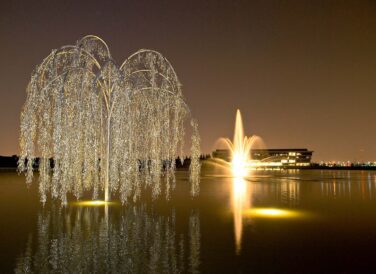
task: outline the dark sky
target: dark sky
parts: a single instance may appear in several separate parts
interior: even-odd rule
[[[376,160],[376,108],[376,1],[337,1],[321,0],[273,1],[269,0],[251,1],[110,1],[39,1],[0,1],[0,155],[18,154],[19,114],[25,99],[25,89],[32,71],[54,48],[73,43],[86,34],[95,34],[105,39],[118,63],[139,48],[151,48],[159,51],[169,59],[175,68],[184,87],[183,92],[193,114],[199,121],[203,152],[210,152],[216,139],[222,136],[232,137],[236,108],[241,109],[247,135],[256,134],[262,137],[269,148],[306,147],[315,151],[313,160]]]

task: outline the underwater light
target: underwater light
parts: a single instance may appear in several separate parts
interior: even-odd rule
[[[74,202],[71,204],[78,206],[104,206],[117,204],[114,202],[107,202],[103,200],[94,200],[92,201],[80,201]]]
[[[294,218],[298,217],[302,214],[296,211],[283,209],[273,208],[253,208],[244,211],[244,214],[250,216],[250,217],[263,218]]]

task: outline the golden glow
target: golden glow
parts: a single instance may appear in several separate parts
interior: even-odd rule
[[[231,170],[234,177],[244,177],[248,176],[250,171],[258,168],[262,168],[264,169],[269,167],[274,169],[282,166],[282,162],[265,162],[258,160],[252,160],[250,157],[250,151],[253,146],[255,142],[261,141],[260,137],[254,135],[250,137],[244,135],[244,132],[242,118],[240,111],[241,110],[237,110],[235,123],[234,136],[233,141],[229,140],[228,138],[224,139],[225,143],[230,150],[232,159],[231,164]]]
[[[246,215],[255,218],[294,218],[302,216],[302,213],[300,213],[296,211],[283,209],[273,208],[251,208],[244,211],[244,215]]]
[[[81,201],[73,202],[72,204],[76,206],[88,206],[86,207],[95,206],[101,206],[114,205],[118,203],[112,202],[107,202],[103,200],[95,200],[93,201]]]
[[[242,119],[241,115],[240,110],[237,110],[235,124],[234,135],[233,142],[227,139],[227,143],[232,153],[232,163],[231,161],[232,172],[235,177],[242,177],[246,176],[250,166],[250,150],[255,139],[251,137],[244,136],[244,132]]]
[[[266,170],[276,170],[281,169],[284,165],[295,166],[309,166],[311,162],[305,163],[298,163],[296,156],[302,155],[301,153],[295,152],[288,152],[288,156],[285,160],[286,153],[269,156],[261,160],[254,160],[251,156],[251,149],[254,148],[257,143],[263,145],[262,139],[255,135],[249,137],[244,135],[244,131],[241,113],[238,108],[236,115],[233,141],[228,138],[220,138],[219,142],[226,145],[231,155],[228,155],[227,150],[219,149],[215,152],[222,150],[224,152],[213,153],[213,157],[222,158],[227,161],[231,160],[229,165],[234,177],[246,177],[250,171],[259,169]],[[256,158],[260,158],[261,153],[255,153]],[[274,156],[283,156],[282,159]],[[226,168],[229,166],[223,166]]]
[[[241,249],[241,244],[243,225],[243,211],[251,206],[251,197],[249,189],[247,183],[243,178],[239,177],[235,177],[233,182],[232,189],[232,201],[231,205],[233,213],[234,221],[234,229],[236,249],[237,253],[239,253]]]
[[[233,159],[231,164],[232,172],[235,177],[245,177],[247,174],[247,159],[244,159],[244,155],[241,155],[241,153],[234,153],[233,155]]]
[[[264,170],[271,169],[275,170],[280,168],[285,163],[289,160],[275,161],[271,161],[255,160],[251,159],[251,154],[250,152],[255,143],[259,143],[262,144],[262,139],[254,134],[250,137],[244,135],[244,130],[243,126],[242,117],[239,109],[238,108],[236,115],[234,133],[234,137],[232,141],[228,138],[220,138],[219,141],[227,146],[231,154],[231,161],[229,165],[223,162],[218,162],[218,159],[214,160],[216,165],[226,168],[230,168],[233,176],[236,177],[244,177],[248,176],[250,171],[260,168]]]

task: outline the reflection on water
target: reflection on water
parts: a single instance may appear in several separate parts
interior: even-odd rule
[[[235,242],[236,246],[236,250],[237,254],[241,251],[241,242],[243,230],[243,211],[248,209],[251,205],[251,199],[250,190],[246,181],[241,177],[234,177],[232,185],[232,194],[231,205],[233,213],[234,223]]]
[[[200,261],[200,222],[198,213],[192,212],[186,223],[188,229],[181,229],[180,233],[176,226],[176,217],[174,211],[170,212],[167,216],[159,215],[145,206],[130,206],[126,208],[120,207],[111,214],[113,208],[95,207],[75,207],[62,208],[52,205],[50,209],[45,208],[40,211],[38,218],[37,237],[30,236],[24,252],[17,260],[16,273],[42,272],[75,273],[111,272],[116,273],[176,273],[187,272],[194,273],[198,272]],[[110,210],[109,215],[105,214],[105,210]]]
[[[300,185],[299,181],[282,178],[276,182],[266,182],[268,183],[262,182],[261,183],[255,182],[251,182],[252,188],[252,194],[257,201],[262,204],[269,200],[274,200],[279,204],[283,206],[291,207],[295,207],[299,205],[300,201]]]
[[[372,174],[369,172],[361,172],[359,177],[355,178],[352,177],[352,173],[348,171],[347,173],[342,172],[334,173],[330,176],[321,181],[320,186],[320,192],[321,196],[327,199],[351,199],[372,200],[376,200],[376,175]],[[358,183],[354,185],[354,181]]]
[[[176,189],[169,202],[143,200],[147,205],[128,206],[110,205],[106,216],[105,206],[82,206],[73,204],[63,209],[47,204],[44,209],[40,208],[37,186],[26,189],[24,178],[14,173],[0,173],[0,192],[4,194],[0,200],[0,243],[3,248],[0,253],[0,273],[23,272],[100,272],[139,272],[143,273],[158,272],[249,273],[303,273],[307,272],[360,273],[374,268],[374,248],[376,244],[376,171],[288,170],[256,170],[244,179],[235,179],[230,175],[204,163],[200,196],[195,199],[187,197],[189,174],[184,171],[177,173]]]
[[[298,182],[294,181],[282,181],[278,190],[277,195],[281,196],[281,201],[282,203],[287,205],[290,207],[295,207],[299,205],[300,197],[300,185]]]
[[[189,239],[190,245],[189,264],[189,268],[188,268],[190,273],[199,273],[198,266],[199,268],[200,260],[200,236],[201,238],[200,231],[200,222],[198,214],[192,214],[189,218]],[[184,267],[183,258],[182,259],[181,267],[179,273],[185,272]],[[182,250],[184,250],[184,244],[182,241],[180,246],[181,246]],[[182,254],[181,253],[181,257],[183,257]]]
[[[232,178],[230,205],[233,213],[236,254],[240,254],[242,249],[242,240],[244,228],[248,225],[254,225],[259,218],[283,219],[288,218],[304,218],[314,215],[296,209],[301,208],[301,188],[305,188],[307,206],[311,207],[319,204],[326,200],[352,200],[356,201],[363,200],[376,200],[376,174],[369,172],[329,171],[311,171],[307,172],[296,170],[286,170],[288,171],[264,172],[266,171],[254,172],[252,175],[245,178]]]
[[[239,255],[241,251],[243,229],[245,225],[243,224],[244,219],[248,219],[248,225],[251,218],[287,218],[296,217],[300,214],[292,211],[275,208],[258,208],[260,203],[256,205],[252,205],[252,200],[261,201],[267,200],[268,198],[272,197],[280,201],[284,205],[290,207],[294,207],[299,204],[299,196],[300,194],[299,183],[295,181],[291,181],[284,179],[277,183],[252,183],[241,177],[234,177],[232,180],[232,185],[231,206],[233,214],[234,224],[234,229],[236,252]]]

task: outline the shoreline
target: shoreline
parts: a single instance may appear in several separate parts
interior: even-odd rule
[[[372,171],[372,170],[375,170],[376,171],[376,167],[315,167],[315,166],[310,166],[310,167],[282,167],[280,170],[348,170],[348,171],[354,170],[354,171]],[[0,172],[14,172],[14,173],[17,173],[17,167],[2,167],[2,166],[0,166]],[[179,170],[188,170],[189,169],[189,167],[177,167],[176,170],[179,171]],[[261,169],[261,168],[256,170],[273,170],[273,169]],[[34,172],[38,172],[38,170],[35,170]],[[278,169],[274,169],[274,170],[278,170]]]
[[[338,165],[330,166],[324,166],[317,163],[311,163],[311,166],[281,166],[273,168],[268,168],[271,169],[298,170],[368,170],[376,170],[376,166],[365,166],[361,165],[343,166],[336,166]],[[18,157],[15,155],[11,156],[0,156],[0,172],[17,172],[17,167]],[[183,166],[181,165],[180,160],[176,159],[176,170],[184,170],[189,169],[190,162],[189,158],[185,159]],[[208,159],[201,158],[201,161],[204,161]],[[262,168],[258,168],[258,170],[267,170]]]

